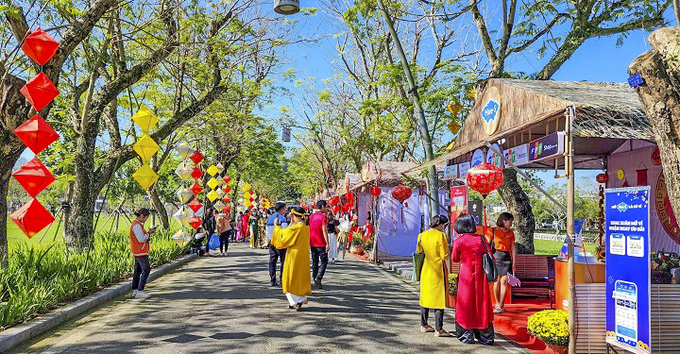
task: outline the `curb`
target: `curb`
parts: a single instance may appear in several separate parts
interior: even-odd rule
[[[0,333],[0,353],[5,352],[14,347],[28,340],[36,337],[58,326],[71,319],[105,303],[130,291],[131,285],[129,279],[118,283],[96,293],[64,306],[58,308],[46,314],[10,328]],[[152,270],[148,278],[148,282],[152,281],[189,262],[198,256],[194,254],[183,257]]]

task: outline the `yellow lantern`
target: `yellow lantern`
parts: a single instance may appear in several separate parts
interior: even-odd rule
[[[219,183],[214,177],[210,179],[207,184],[210,188],[214,190],[219,184]]]
[[[246,200],[245,199],[244,204],[246,207],[250,207],[252,204],[249,200]]]
[[[214,176],[219,173],[219,171],[215,165],[211,165],[206,171],[209,175]]]
[[[253,195],[249,192],[245,192],[243,195],[244,199],[250,199],[252,196]]]
[[[247,183],[243,185],[242,190],[245,192],[249,191],[251,189],[251,185]]]
[[[219,198],[219,195],[213,190],[207,194],[207,198],[212,202]]]
[[[134,144],[133,148],[142,159],[145,162],[150,160],[151,158],[160,148],[156,142],[149,136],[149,135],[145,134]]]
[[[133,174],[133,178],[139,183],[143,190],[147,190],[158,180],[158,176],[148,165],[144,164]]]
[[[131,119],[141,128],[144,133],[148,133],[159,121],[157,117],[149,110],[144,106],[142,105],[140,109]]]

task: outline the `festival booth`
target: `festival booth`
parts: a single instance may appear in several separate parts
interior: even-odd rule
[[[364,164],[360,177],[362,181],[352,187],[351,191],[356,195],[357,205],[358,226],[365,226],[370,214],[374,227],[376,254],[377,260],[409,260],[416,247],[417,237],[420,232],[427,229],[430,217],[428,197],[424,191],[424,182],[421,177],[411,173],[406,178],[402,173],[417,166],[413,162],[390,162],[386,161],[374,162],[370,161]],[[391,191],[399,186],[415,184],[420,187],[411,189],[410,195],[403,201],[396,200]],[[442,214],[446,214],[446,209],[448,205],[448,193],[440,185],[439,202]],[[443,166],[438,172],[443,173]]]
[[[478,93],[477,100],[449,152],[416,168],[421,169],[446,161],[445,177],[450,191],[453,216],[467,209],[467,200],[459,185],[464,184],[467,171],[478,163],[487,162],[504,169],[515,168],[521,176],[523,169],[554,170],[557,177],[566,177],[572,204],[565,207],[556,201],[556,208],[573,209],[574,170],[602,170],[606,173],[598,176],[598,182],[603,183],[600,193],[600,241],[605,246],[608,264],[576,249],[572,271],[567,260],[554,259],[554,288],[547,292],[555,302],[523,301],[506,306],[507,312],[495,317],[496,330],[537,353],[545,350],[545,345],[526,333],[526,318],[537,311],[553,307],[571,311],[576,327],[574,332],[577,353],[606,353],[607,343],[614,344],[620,353],[623,347],[634,353],[677,353],[680,346],[680,307],[676,304],[680,294],[680,285],[668,284],[671,280],[668,258],[676,259],[680,248],[680,231],[667,199],[664,180],[651,126],[635,92],[625,84],[585,82],[568,82],[504,79],[490,79]],[[552,257],[520,255],[516,261],[517,273],[544,273],[551,270]],[[570,270],[575,283],[574,306],[569,303],[569,280]],[[578,233],[572,215],[569,232],[574,236]],[[627,275],[636,280],[622,281]],[[609,189],[633,187],[625,190]]]

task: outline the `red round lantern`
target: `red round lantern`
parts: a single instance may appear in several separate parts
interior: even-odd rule
[[[354,195],[352,193],[349,193],[345,194],[344,198],[347,202],[352,203],[354,199]]]
[[[382,192],[381,188],[376,186],[372,188],[371,193],[375,196],[379,196]]]
[[[504,178],[503,172],[500,168],[485,162],[469,170],[467,174],[467,183],[469,187],[483,195],[486,196],[493,191],[499,188],[503,182]]]
[[[608,180],[608,175],[604,173],[600,174],[599,173],[596,177],[596,181],[599,183],[603,183],[603,184],[607,182]]]
[[[397,200],[402,203],[406,200],[411,197],[412,193],[412,189],[409,187],[402,184],[400,184],[392,189],[391,193],[393,198]]]
[[[337,196],[336,196],[331,199],[329,204],[332,206],[338,205],[340,202],[340,198]]]
[[[658,147],[658,146],[653,150],[651,158],[654,165],[660,165],[661,163],[660,151]]]

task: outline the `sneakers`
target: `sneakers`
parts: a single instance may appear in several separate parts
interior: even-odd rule
[[[323,289],[323,287],[321,281],[322,280],[315,279],[314,282],[317,286],[319,289]]]
[[[440,331],[436,331],[434,334],[435,337],[451,337],[452,335],[448,332],[444,330],[438,330]]]
[[[135,298],[142,298],[142,299],[150,297],[151,295],[145,291],[141,290],[143,291],[137,291],[135,295]]]
[[[424,325],[426,326],[421,326],[421,333],[428,333],[435,332],[435,329],[429,325]]]
[[[494,314],[499,314],[504,312],[504,309],[499,305],[497,303],[493,311]]]
[[[134,298],[136,297],[138,291],[136,290],[132,290],[132,294],[131,297]]]

